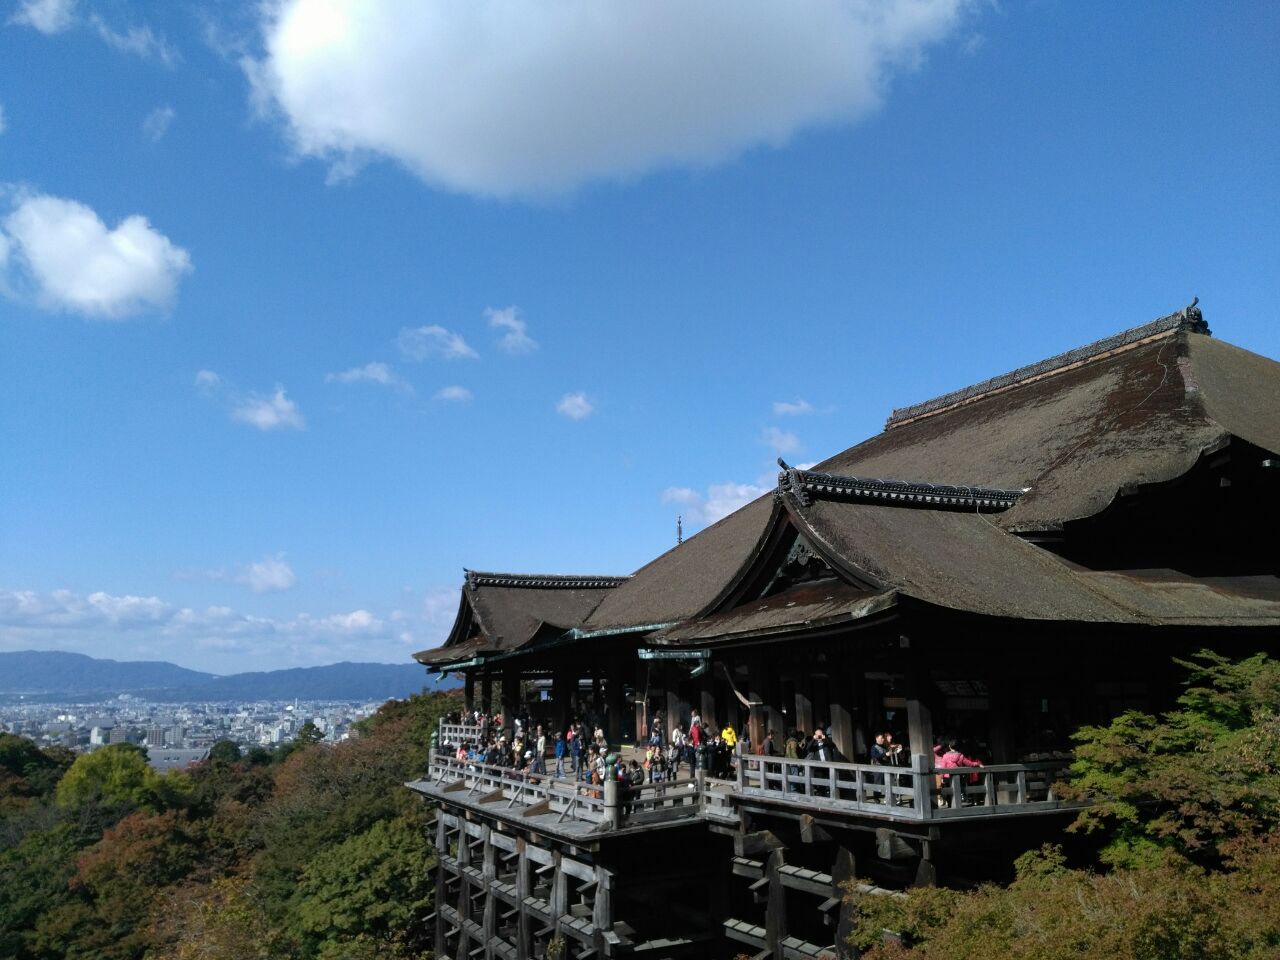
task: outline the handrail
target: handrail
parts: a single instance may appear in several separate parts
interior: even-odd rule
[[[461,784],[472,802],[503,804],[505,810],[525,809],[545,803],[545,812],[557,815],[559,823],[571,820],[618,827],[633,822],[663,821],[704,816],[733,817],[736,799],[767,799],[863,813],[896,820],[926,820],[1037,812],[1072,807],[1054,792],[1054,785],[1069,768],[1069,760],[944,769],[919,769],[746,754],[738,757],[737,781],[710,781],[701,773],[693,780],[674,780],[635,786],[590,785],[439,754],[431,759],[428,778],[434,785]]]
[[[931,766],[918,770],[892,766],[798,759],[748,754],[739,757],[737,792],[743,796],[774,797],[795,802],[814,801],[829,806],[903,819],[928,819],[987,814],[1030,812],[1067,806],[1052,788],[1069,767],[1069,760],[940,769]]]

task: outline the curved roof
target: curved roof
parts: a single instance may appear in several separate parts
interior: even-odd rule
[[[897,425],[817,465],[814,469],[833,474],[929,479],[1002,488],[1030,488],[997,522],[1015,532],[1055,528],[1067,521],[1098,514],[1121,490],[1180,477],[1206,452],[1236,436],[1271,451],[1280,451],[1280,364],[1200,334],[1177,330],[1140,344]]]

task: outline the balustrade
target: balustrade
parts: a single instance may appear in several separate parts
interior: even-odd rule
[[[429,778],[434,787],[462,792],[462,798],[508,810],[557,816],[557,823],[572,820],[619,827],[699,817],[734,818],[734,798],[767,800],[869,814],[888,819],[928,820],[1029,813],[1069,806],[1053,791],[1054,784],[1066,774],[1069,761],[995,765],[955,770],[914,770],[898,767],[746,755],[738,757],[737,782],[710,782],[703,776],[606,790],[604,786],[518,771],[441,754],[431,760]]]

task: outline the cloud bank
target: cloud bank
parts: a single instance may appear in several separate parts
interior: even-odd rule
[[[646,0],[573,0],[552,4],[523,0],[279,0],[262,8],[262,52],[244,63],[260,107],[281,117],[296,151],[348,170],[367,155],[390,156],[428,183],[461,192],[500,197],[554,195],[594,180],[627,178],[665,167],[715,165],[758,145],[781,146],[802,129],[817,125],[854,123],[880,106],[894,74],[917,67],[928,48],[956,34],[973,0],[810,0],[799,15],[792,5],[771,0]]]

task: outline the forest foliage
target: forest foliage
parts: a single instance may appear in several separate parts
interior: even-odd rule
[[[160,776],[148,766],[142,749],[121,743],[79,756],[60,749],[43,750],[23,737],[0,733],[0,957],[22,960],[347,960],[427,956],[433,854],[427,838],[428,807],[402,785],[425,771],[431,732],[442,714],[459,708],[459,695],[436,693],[388,703],[358,727],[358,736],[333,746],[317,743],[312,735],[273,751],[218,744],[201,766]]]
[[[1182,664],[1190,676],[1176,709],[1159,716],[1129,711],[1105,726],[1084,727],[1076,733],[1076,759],[1064,795],[1090,804],[1068,829],[1097,841],[1091,862],[1069,864],[1060,844],[1050,844],[1019,859],[1013,884],[963,891],[940,888],[916,890],[901,898],[858,896],[859,926],[854,938],[870,960],[906,957],[934,960],[990,955],[1015,960],[1049,957],[1106,957],[1121,960],[1258,960],[1280,956],[1280,663],[1261,654],[1235,662],[1207,651]]]

